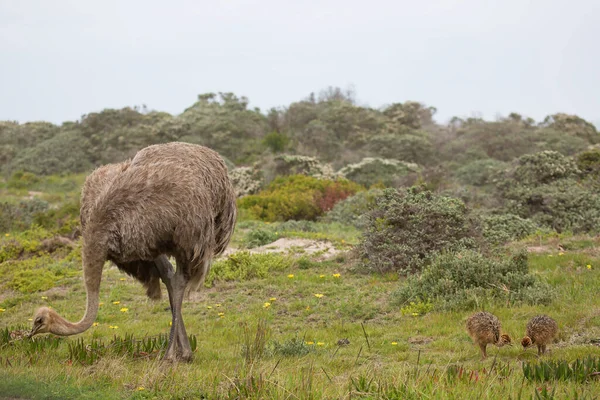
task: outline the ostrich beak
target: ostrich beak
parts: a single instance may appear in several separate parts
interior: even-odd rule
[[[34,325],[30,333],[27,334],[27,338],[30,338],[34,336],[37,332],[40,329],[41,325]]]

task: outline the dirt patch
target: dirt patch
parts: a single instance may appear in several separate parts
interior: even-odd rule
[[[296,238],[281,238],[276,241],[266,245],[247,250],[251,253],[285,253],[308,254],[310,255],[318,253],[321,259],[328,259],[340,253],[341,251],[335,248],[331,242],[325,241],[320,241],[308,239]],[[222,256],[227,256],[236,252],[240,249],[232,248],[228,248]]]
[[[553,247],[541,245],[543,246],[528,246],[527,248],[527,252],[530,253],[537,253],[535,254],[544,253],[549,253],[554,251]]]
[[[410,337],[408,340],[409,343],[418,345],[423,344],[427,344],[433,342],[434,339],[432,337],[416,336],[414,337]]]

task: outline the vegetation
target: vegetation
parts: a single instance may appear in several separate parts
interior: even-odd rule
[[[469,217],[467,208],[461,200],[433,194],[434,193],[414,187],[406,190],[385,189],[376,201],[376,207],[367,214],[368,221],[361,242],[356,248],[365,269],[382,273],[391,271],[405,274],[420,271],[436,252],[464,247],[476,247],[476,228]]]
[[[515,113],[490,121],[455,118],[445,126],[434,121],[435,108],[409,101],[375,109],[358,105],[352,92],[330,88],[282,108],[263,111],[249,108],[247,99],[230,93],[204,94],[178,116],[142,108],[107,109],[64,124],[0,122],[0,370],[0,398],[249,398],[381,398],[597,398],[600,388],[598,374],[599,344],[600,226],[600,137],[595,127],[577,116],[557,113],[538,122]],[[74,320],[84,315],[85,295],[82,284],[79,196],[84,177],[95,166],[128,158],[145,145],[176,140],[205,144],[222,153],[238,195],[238,222],[228,253],[215,261],[200,291],[191,294],[184,307],[187,331],[195,350],[192,364],[166,365],[160,362],[170,324],[168,298],[149,302],[142,286],[110,264],[105,265],[98,317],[93,327],[77,337],[26,337],[30,315],[43,304]],[[492,350],[493,357],[483,362],[465,332],[465,319],[475,310],[489,310],[500,318],[504,330],[518,343],[531,316],[544,313],[553,316],[560,326],[557,341],[542,359],[516,345]]]

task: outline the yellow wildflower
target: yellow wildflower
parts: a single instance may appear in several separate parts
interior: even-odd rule
[[[118,329],[118,326],[114,326],[110,325],[109,328],[110,329]]]
[[[277,300],[276,299],[275,297],[271,297],[269,300],[270,301],[272,302]]]
[[[395,346],[399,343],[396,342],[391,342],[391,345]]]
[[[120,281],[124,281],[127,279],[125,278],[120,278]]]
[[[29,318],[28,321],[33,321],[33,319],[31,318]]]
[[[212,309],[212,306],[209,305],[208,307],[207,305],[207,309]]]
[[[6,233],[5,236],[8,237],[11,235],[8,233]]]
[[[265,302],[263,306],[263,308],[267,308],[271,306],[271,303],[267,302]]]
[[[137,391],[143,391],[146,389],[142,386],[141,386],[137,388]]]
[[[589,270],[591,270],[592,269],[592,265],[589,264],[585,267]]]
[[[218,315],[218,316],[223,317],[224,315],[224,313],[223,312],[219,312]]]
[[[564,255],[564,252],[559,252],[558,255],[560,256]]]
[[[93,325],[95,327],[99,325],[99,323],[98,322],[94,322]]]
[[[318,298],[321,298],[325,295],[323,294],[317,293],[319,294],[314,294],[314,296]]]
[[[169,321],[169,326],[172,326],[172,321]]]
[[[41,299],[46,300],[49,298],[46,296],[41,296]]]
[[[315,343],[312,341],[307,341],[306,344],[308,345],[312,345]]]
[[[119,310],[122,312],[128,312],[128,308],[124,307]]]
[[[317,342],[318,347],[319,346],[322,346],[326,343],[322,342]]]
[[[6,310],[7,309],[1,308],[0,307],[0,312],[5,312]]]
[[[325,276],[326,275],[322,274],[318,276],[321,278],[324,278]]]
[[[334,276],[332,277],[338,278],[342,275],[340,273],[336,273],[332,275]]]
[[[290,274],[286,276],[289,278],[294,278],[294,274]]]
[[[99,306],[101,306],[105,303],[101,302],[100,301]]]
[[[417,316],[420,314],[418,312],[414,312],[413,311],[412,316]]]
[[[120,301],[113,301],[113,304],[116,305],[120,304]]]
[[[307,306],[306,309],[307,311],[310,310],[310,306]]]
[[[214,307],[220,307],[223,305],[219,303],[218,303],[214,305],[216,306]]]

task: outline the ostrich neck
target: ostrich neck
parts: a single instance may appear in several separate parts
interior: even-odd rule
[[[88,230],[84,234],[84,243],[82,251],[84,280],[87,296],[85,313],[82,319],[77,323],[73,323],[57,315],[55,317],[50,330],[54,334],[66,336],[81,333],[91,327],[97,316],[99,305],[99,291],[103,267],[106,260],[106,243],[100,230]]]

